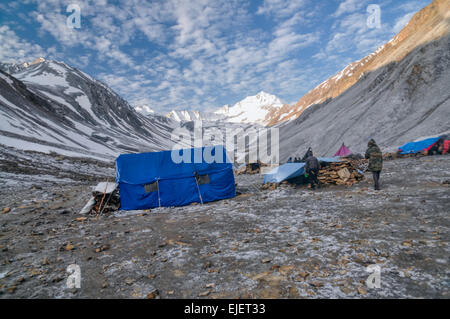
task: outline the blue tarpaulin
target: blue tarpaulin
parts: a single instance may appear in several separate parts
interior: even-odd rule
[[[415,142],[411,142],[407,143],[400,147],[399,148],[400,155],[401,154],[414,154],[425,150],[431,146],[438,141],[439,137],[433,137],[435,138],[430,138]]]
[[[305,163],[287,163],[280,166],[265,174],[264,183],[281,183],[282,181],[294,178],[304,174],[304,169]]]
[[[168,151],[134,154],[122,154],[116,160],[116,180],[119,185],[121,205],[121,209],[128,210],[148,209],[158,207],[184,206],[194,202],[201,203],[235,197],[235,184],[232,166],[227,157],[225,148],[221,146],[211,146],[202,148],[188,149],[176,151],[175,162],[172,157],[172,151]]]
[[[304,169],[305,163],[287,163],[280,166],[265,174],[264,183],[278,183],[304,175],[305,171]],[[334,162],[338,162],[340,161],[339,157],[333,157],[331,158],[318,158],[319,162],[327,162],[329,163]]]

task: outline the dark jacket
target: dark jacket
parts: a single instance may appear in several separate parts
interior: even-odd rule
[[[305,168],[305,170],[306,172],[317,171],[320,169],[320,164],[317,158],[311,155],[311,156],[308,157],[305,162],[306,163]]]
[[[301,160],[301,162],[306,162],[307,159],[311,156],[313,156],[312,149],[310,148],[309,147],[307,151]]]
[[[374,140],[370,140],[368,144],[368,148],[365,154],[365,158],[369,160],[369,165],[368,169],[373,172],[378,172],[382,170],[383,162],[382,152],[381,151]]]

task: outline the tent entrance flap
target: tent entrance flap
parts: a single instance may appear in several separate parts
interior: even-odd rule
[[[198,175],[197,177],[197,181],[198,185],[202,185],[211,183],[210,182],[210,179],[208,174],[204,175]]]
[[[144,186],[145,192],[149,193],[158,191],[158,186],[157,182],[153,182],[155,183],[145,184]]]

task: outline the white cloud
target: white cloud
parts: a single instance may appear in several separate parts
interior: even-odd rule
[[[353,13],[360,10],[366,6],[367,6],[368,1],[366,0],[345,0],[340,3],[338,8],[334,14],[332,15],[335,17],[339,17],[345,14]]]
[[[15,32],[8,27],[5,25],[0,27],[0,62],[19,63],[29,61],[31,61],[38,57],[46,56],[44,49],[40,46],[36,44],[30,43],[19,38]]]
[[[323,2],[308,0],[262,0],[256,11],[249,1],[235,0],[197,0],[193,1],[177,0],[145,1],[135,0],[105,1],[78,0],[82,16],[81,29],[70,29],[65,26],[67,15],[65,8],[72,0],[30,0],[36,4],[36,10],[30,15],[39,26],[38,36],[44,39],[50,36],[56,40],[46,52],[42,48],[24,44],[19,38],[15,37],[16,47],[21,46],[21,53],[41,51],[80,67],[93,66],[102,79],[132,103],[147,104],[159,112],[163,109],[192,107],[210,109],[221,105],[217,101],[229,100],[229,96],[245,96],[263,90],[277,94],[289,100],[299,97],[312,82],[326,75],[328,68],[311,67],[310,55],[334,66],[339,65],[353,56],[361,56],[374,50],[392,31],[392,22],[383,24],[382,29],[368,29],[366,25],[367,17],[365,7],[370,0],[355,1],[351,0],[340,1],[334,14],[338,19],[323,15]],[[405,11],[398,6],[399,16],[412,11]],[[0,54],[16,52],[3,49]],[[11,27],[17,32],[20,23]],[[399,18],[396,22],[399,27],[403,22]],[[79,56],[74,57],[72,52],[80,52]],[[263,20],[268,24],[254,24]],[[7,46],[2,43],[0,48]]]
[[[317,39],[317,35],[299,33],[296,29],[304,20],[301,10],[304,1],[265,1],[266,14],[276,14],[279,24],[272,32],[265,31],[260,34],[247,28],[248,22],[251,18],[245,4],[238,0],[206,1],[189,1],[173,0],[151,3],[134,0],[123,2],[116,6],[103,3],[91,3],[87,1],[80,1],[82,17],[82,28],[78,30],[68,29],[65,24],[66,17],[63,10],[68,1],[38,1],[36,11],[33,16],[40,25],[40,34],[49,33],[66,49],[79,46],[97,52],[97,59],[109,67],[109,74],[102,74],[102,79],[131,100],[141,100],[146,96],[151,102],[159,99],[162,106],[191,104],[195,102],[204,104],[213,102],[217,97],[205,99],[206,94],[215,94],[218,84],[225,85],[224,89],[243,93],[249,85],[259,91],[258,83],[262,81],[260,73],[269,70],[287,59],[289,54],[312,43]],[[139,33],[143,34],[150,42],[165,46],[166,53],[150,53],[142,48],[126,51],[121,47],[129,44]],[[127,71],[138,72],[152,79],[151,83],[131,74]],[[89,60],[85,58],[76,65],[84,65]],[[144,59],[143,63],[135,63],[138,58]]]
[[[392,35],[392,30],[387,23],[382,23],[381,28],[369,28],[367,25],[367,15],[363,13],[353,13],[336,20],[332,28],[333,31],[323,53],[329,55],[334,58],[338,55],[346,55],[355,56],[361,58],[365,55],[372,52],[389,39]],[[321,53],[315,56],[318,57],[324,57]]]
[[[278,18],[282,18],[285,17],[290,16],[300,10],[305,8],[309,1],[305,0],[298,0],[294,1],[290,0],[264,0],[262,5],[257,9],[257,14],[266,15],[272,15]]]

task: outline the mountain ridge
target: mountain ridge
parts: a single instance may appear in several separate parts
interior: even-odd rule
[[[255,95],[246,97],[232,106],[228,105],[223,106],[214,111],[208,112],[204,112],[196,110],[173,110],[164,115],[167,117],[178,122],[202,120],[203,121],[216,121],[220,120],[234,123],[266,125],[270,119],[270,115],[284,105],[284,104],[277,96],[261,91]],[[145,111],[144,106],[137,106],[133,109],[145,115],[152,114],[151,112]]]
[[[59,148],[67,153],[67,149],[73,147],[75,153],[95,154],[100,158],[113,158],[122,151],[131,152],[157,150],[171,148],[170,133],[176,124],[169,119],[161,116],[145,117],[134,111],[130,105],[108,86],[83,72],[62,62],[45,60],[32,64],[18,66],[2,64],[0,68],[9,70],[12,74],[0,71],[0,144],[33,150],[54,151]]]
[[[292,156],[302,156],[310,146],[317,156],[331,156],[343,142],[355,153],[363,153],[369,140],[374,138],[383,151],[395,151],[398,146],[421,137],[440,135],[450,130],[450,33],[446,36],[417,47],[400,61],[390,63],[379,69],[369,72],[354,85],[336,98],[327,100],[306,110],[296,119],[277,126],[280,131],[280,158],[282,162]]]
[[[425,43],[430,42],[443,36],[449,32],[450,8],[450,2],[445,0],[434,0],[433,2],[415,14],[404,28],[388,42],[369,55],[357,61],[351,63],[342,70],[317,86],[299,99],[297,103],[293,105],[285,105],[276,112],[272,114],[271,118],[268,122],[269,127],[275,125],[297,118],[308,108],[314,105],[322,103],[328,99],[335,98],[357,83],[359,79],[369,72],[377,69],[395,61],[399,61],[415,48]]]

